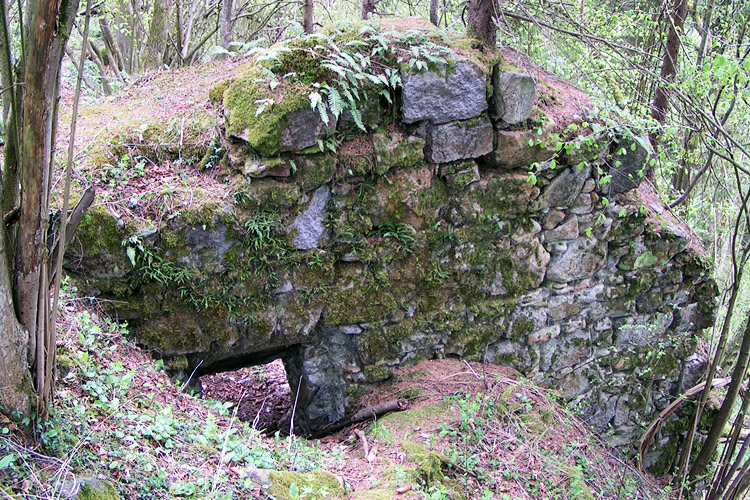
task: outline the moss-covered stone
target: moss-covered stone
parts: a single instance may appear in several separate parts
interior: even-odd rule
[[[292,184],[283,182],[268,178],[262,179],[255,179],[248,185],[244,186],[241,190],[235,191],[233,195],[237,203],[244,207],[253,209],[262,208],[290,208],[300,203],[303,195],[300,188],[297,184]]]
[[[272,91],[267,81],[267,76],[260,67],[254,66],[245,73],[232,81],[224,93],[223,104],[227,120],[226,129],[227,135],[242,139],[262,155],[269,157],[277,155],[281,150],[281,137],[286,124],[287,116],[293,112],[309,108],[308,95],[310,91],[306,86],[286,79]],[[265,108],[259,113],[261,102],[266,102]]]
[[[90,209],[84,216],[78,229],[76,232],[76,236],[82,248],[86,249],[86,255],[94,255],[104,251],[111,252],[118,251],[122,251],[122,242],[126,237],[117,220],[103,205]]]
[[[119,500],[120,496],[112,484],[108,481],[92,480],[81,480],[80,489],[77,496],[77,500]]]
[[[375,154],[375,172],[379,175],[383,175],[393,168],[397,167],[404,168],[416,167],[424,161],[424,147],[425,143],[423,139],[413,136],[404,137],[401,133],[377,133],[372,136],[372,140]]]
[[[303,192],[309,192],[329,182],[333,178],[336,168],[336,161],[332,155],[323,153],[318,153],[312,155],[298,156],[294,157],[290,162],[294,162],[295,180],[299,185]]]
[[[444,455],[427,449],[423,446],[412,442],[406,441],[401,443],[401,447],[406,453],[409,460],[417,465],[420,474],[426,485],[430,485],[444,480],[443,467],[448,464],[448,460]]]
[[[212,104],[217,105],[222,103],[224,94],[229,87],[233,80],[232,78],[227,80],[223,81],[212,87],[209,91],[209,98]]]
[[[335,499],[335,498],[342,499],[345,497],[345,491],[334,474],[323,471],[314,471],[305,473],[301,473],[284,471],[272,471],[269,475],[269,479],[271,487],[268,493],[280,500],[295,500],[300,497],[300,492],[304,489],[310,491],[309,495],[305,497],[312,500]],[[297,494],[293,495],[296,489]]]

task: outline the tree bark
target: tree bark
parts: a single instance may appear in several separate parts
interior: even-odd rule
[[[13,306],[13,298],[10,274],[7,259],[1,258],[0,264],[0,410],[17,412],[23,416],[28,416],[33,406],[33,387],[28,359],[30,342],[28,332],[18,323]],[[7,248],[6,233],[4,225],[0,230],[0,255],[5,256]]]
[[[311,34],[314,32],[313,13],[314,7],[313,0],[302,0],[303,16],[303,28],[306,34]]]
[[[107,74],[106,67],[100,53],[98,48],[94,45],[93,41],[89,40],[89,51],[91,54],[91,59],[96,65],[100,74],[100,82],[102,90],[105,96],[111,95],[113,92],[112,88],[109,83],[109,79]]]
[[[144,53],[143,60],[144,65],[147,70],[157,70],[163,67],[166,52],[171,13],[171,9],[173,2],[169,0],[155,0],[153,9],[153,13],[149,29],[148,38]]]
[[[439,27],[439,21],[438,6],[439,0],[430,0],[429,17],[430,22],[434,25]]]
[[[98,19],[103,39],[104,39],[106,49],[113,59],[118,73],[124,69],[123,57],[115,40],[110,27],[106,14],[101,14]]]
[[[466,6],[467,20],[467,34],[476,39],[481,43],[483,47],[494,49],[496,45],[496,31],[495,18],[496,20],[495,0],[467,0]]]
[[[20,59],[15,73],[20,79],[5,96],[11,100],[9,121],[16,133],[7,141],[3,183],[20,184],[20,208],[13,245],[15,252],[13,261],[0,259],[0,384],[2,388],[0,402],[5,408],[28,413],[31,403],[28,396],[31,392],[29,360],[33,361],[37,416],[45,416],[51,395],[54,360],[54,331],[49,323],[49,283],[46,268],[48,259],[46,235],[48,219],[51,168],[61,62],[78,6],[78,0],[27,1],[26,24]],[[11,245],[3,226],[0,231],[0,255],[8,256]],[[6,48],[9,40],[7,20],[3,15],[3,36]],[[5,204],[7,193],[14,191],[4,188],[0,205]],[[6,66],[11,58],[6,52],[2,62]],[[7,12],[5,2],[0,0],[0,10]],[[11,174],[18,172],[17,179]]]
[[[687,0],[674,0],[673,8],[665,46],[665,52],[662,64],[659,81],[657,83],[651,107],[651,117],[662,126],[665,122],[669,103],[670,90],[669,86],[674,82],[676,73],[676,62],[678,58],[680,43],[680,36],[685,20],[687,9]],[[660,130],[653,130],[649,135],[649,140],[655,151],[661,136]],[[653,180],[654,176],[654,167],[647,167],[646,177]]]
[[[227,48],[233,40],[232,25],[232,16],[234,8],[234,0],[222,0],[221,4],[220,19],[220,25],[221,47]]]
[[[370,18],[375,12],[376,0],[362,0],[361,9],[361,16],[362,20],[366,20]]]

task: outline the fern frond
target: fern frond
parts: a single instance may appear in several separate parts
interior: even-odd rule
[[[318,102],[317,109],[319,114],[322,121],[327,126],[329,122],[329,118],[328,111],[324,102],[322,100],[319,104]]]
[[[358,128],[366,132],[366,128],[363,123],[360,111],[356,107],[352,106],[349,110],[354,121]]]
[[[315,91],[310,93],[308,97],[310,102],[311,109],[316,109],[317,106],[322,102],[322,98],[320,94]]]
[[[344,109],[344,103],[342,99],[340,94],[336,88],[330,87],[328,90],[328,107],[331,113],[337,118],[339,117],[341,113]]]

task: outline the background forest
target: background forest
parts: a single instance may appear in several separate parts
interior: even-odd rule
[[[47,222],[48,208],[58,203],[67,214],[68,202],[59,166],[66,166],[69,187],[73,160],[72,137],[67,159],[52,160],[57,117],[55,83],[61,82],[61,107],[73,110],[73,133],[78,102],[93,103],[149,78],[154,73],[209,62],[247,57],[278,42],[318,30],[323,25],[369,18],[419,16],[448,31],[476,36],[492,47],[495,43],[525,52],[540,66],[578,85],[598,103],[598,115],[581,118],[606,125],[626,121],[647,138],[656,154],[644,176],[659,189],[665,205],[687,222],[704,244],[722,294],[716,326],[699,341],[710,363],[706,382],[694,405],[694,423],[673,473],[674,494],[685,497],[690,491],[707,498],[742,498],[750,485],[749,435],[744,426],[750,399],[750,322],[750,278],[744,273],[750,251],[750,89],[750,41],[746,30],[750,21],[750,2],[729,0],[600,1],[596,0],[501,2],[490,0],[183,0],[31,1],[6,2],[2,2],[4,34],[0,42],[5,140],[2,208],[7,226],[20,217],[19,227],[0,240],[10,271],[0,272],[0,290],[13,295],[17,314],[37,346],[33,360],[36,415],[47,417],[51,400],[55,337],[57,297],[50,310],[45,294],[52,281],[56,298],[62,289],[59,254],[51,254],[48,269],[25,270],[26,263],[40,261],[31,249],[35,231]],[[694,435],[704,407],[710,403],[714,379],[731,376],[706,439]],[[0,471],[18,466],[20,452],[6,444],[0,451]],[[30,186],[40,186],[33,205],[17,207],[21,192],[34,190]],[[45,277],[30,281],[23,278],[34,272]],[[33,22],[46,17],[53,22],[43,26]],[[7,324],[4,331],[21,331]],[[50,166],[32,170],[31,164]],[[0,308],[6,319],[14,315]],[[1,489],[5,499],[15,497]]]

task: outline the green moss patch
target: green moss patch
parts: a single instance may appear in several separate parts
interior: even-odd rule
[[[417,465],[419,474],[427,485],[444,480],[443,467],[448,464],[448,460],[444,455],[427,449],[423,446],[416,443],[406,441],[401,443],[401,447],[406,453],[409,460]]]
[[[81,246],[85,251],[87,256],[95,255],[104,251],[111,252],[122,251],[122,242],[125,238],[116,218],[103,206],[99,206],[89,210],[83,218],[79,227],[76,232],[76,236]]]
[[[82,482],[79,492],[77,496],[77,500],[119,500],[120,496],[115,489],[112,484],[107,481],[91,480],[86,480]]]
[[[268,493],[279,500],[295,500],[302,498],[313,500],[319,500],[345,497],[345,492],[338,480],[333,474],[323,471],[315,471],[304,473],[281,471],[274,471],[269,474],[269,480],[272,485]],[[304,497],[301,492],[305,492]]]
[[[309,107],[308,95],[310,90],[303,85],[286,79],[272,90],[262,69],[256,66],[232,81],[224,93],[223,102],[225,113],[228,118],[226,126],[227,135],[243,139],[260,154],[269,157],[277,155],[281,149],[281,135],[286,125],[287,114]]]

